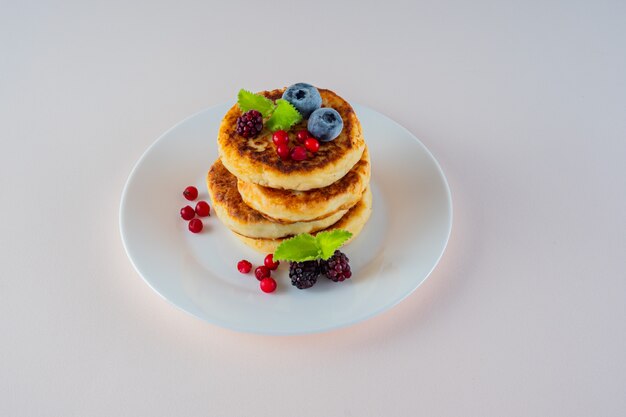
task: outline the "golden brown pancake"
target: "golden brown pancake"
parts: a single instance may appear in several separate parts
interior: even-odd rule
[[[243,200],[246,204],[270,218],[278,221],[287,223],[303,221],[309,221],[326,217],[341,210],[346,210],[357,204],[369,183],[370,175],[370,167],[369,154],[366,148],[360,161],[341,179],[326,187],[313,189],[308,191],[295,191],[265,187],[239,180],[238,189]]]
[[[286,224],[270,220],[244,203],[237,189],[237,178],[230,173],[218,159],[212,166],[207,175],[207,186],[213,205],[214,211],[223,223],[231,230],[242,235],[254,238],[268,238],[272,239],[302,233],[309,233],[326,228],[339,220],[348,210],[341,210],[325,218],[307,222],[298,222]]]
[[[346,244],[355,239],[360,233],[371,215],[372,207],[372,194],[368,187],[363,194],[362,199],[353,207],[337,222],[324,230],[342,229],[350,231],[353,235]],[[281,242],[288,237],[277,239],[267,239],[246,237],[234,232],[234,235],[246,244],[260,252],[265,253],[273,253]]]
[[[330,90],[319,89],[323,107],[331,107],[338,111],[343,121],[343,129],[339,136],[330,142],[320,142],[319,151],[313,155],[309,153],[309,158],[303,161],[283,160],[279,157],[272,141],[272,133],[264,127],[261,133],[255,138],[246,139],[236,133],[236,120],[242,114],[236,103],[226,114],[221,123],[218,135],[218,149],[223,164],[230,172],[243,181],[267,187],[304,191],[328,186],[346,175],[361,158],[365,145],[359,120],[350,104]],[[290,130],[290,147],[296,146],[295,132],[301,129],[306,129],[306,120],[304,120]],[[273,100],[281,98],[284,88],[260,93]]]

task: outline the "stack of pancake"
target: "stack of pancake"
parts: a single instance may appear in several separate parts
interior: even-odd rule
[[[360,232],[371,214],[372,196],[369,189],[370,171],[370,159],[362,134],[361,126],[352,107],[344,100],[330,90],[319,89],[323,107],[331,107],[338,111],[342,118],[344,126],[339,136],[330,142],[320,142],[319,152],[313,154],[308,151],[308,158],[302,161],[281,160],[272,141],[272,132],[264,128],[258,136],[248,139],[236,134],[236,122],[241,113],[238,105],[233,106],[223,118],[218,135],[219,158],[210,169],[207,176],[207,184],[215,213],[230,230],[245,243],[264,253],[272,253],[284,239],[300,233],[312,233],[339,228],[353,232],[353,240]],[[306,120],[289,130],[290,147],[298,145],[295,132],[306,128]],[[280,99],[284,90],[280,89],[260,93],[273,100]]]

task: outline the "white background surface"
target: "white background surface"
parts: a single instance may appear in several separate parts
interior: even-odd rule
[[[153,2],[25,2],[0,4],[0,196],[0,416],[210,415],[215,416],[378,416],[382,415],[481,416],[623,416],[626,412],[626,112],[625,3],[618,1],[377,3],[218,2],[175,3]],[[118,205],[123,184],[139,155],[165,130],[191,113],[234,98],[240,86],[256,90],[287,85],[301,80],[334,89],[349,100],[371,106],[403,124],[425,143],[439,160],[451,183],[456,219],[448,251],[429,280],[397,308],[364,323],[327,334],[296,337],[264,337],[240,334],[208,325],[179,311],[154,294],[134,271],[123,250],[118,231]]]

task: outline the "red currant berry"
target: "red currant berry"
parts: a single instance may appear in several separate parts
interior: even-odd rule
[[[277,151],[278,155],[280,156],[282,160],[288,160],[290,155],[290,150],[288,145],[286,144],[280,144],[279,146],[278,144]]]
[[[276,270],[280,263],[279,261],[274,261],[273,258],[273,254],[269,254],[265,257],[264,261],[264,265],[271,270]]]
[[[319,150],[320,145],[318,140],[314,138],[307,138],[305,142],[305,148],[310,151],[310,152],[315,153]]]
[[[242,260],[238,262],[237,267],[238,271],[243,274],[246,274],[250,272],[252,267],[252,265],[249,261],[245,260]]]
[[[260,281],[264,278],[270,277],[271,273],[269,269],[265,266],[260,266],[255,269],[255,274],[256,278]]]
[[[195,212],[198,216],[203,217],[210,216],[210,207],[208,203],[204,201],[200,201],[196,204],[195,211]]]
[[[180,213],[181,217],[185,220],[190,220],[194,218],[195,217],[195,213],[192,207],[188,205],[182,208],[181,207]]]
[[[297,140],[301,143],[305,143],[306,139],[310,138],[311,137],[308,131],[306,130],[299,130],[296,134]]]
[[[267,278],[263,278],[260,282],[260,287],[263,292],[268,293],[274,292],[277,286],[276,282],[273,278],[269,277],[265,277]]]
[[[283,130],[279,130],[275,132],[274,132],[272,136],[272,139],[275,145],[278,146],[282,144],[288,144],[289,140],[289,138],[287,132]]]
[[[183,192],[183,195],[187,200],[192,201],[196,199],[198,195],[198,191],[196,187],[192,186],[187,186]]]
[[[297,146],[292,149],[291,153],[291,157],[293,160],[300,161],[305,160],[307,157],[306,149],[301,146]]]
[[[201,220],[196,218],[193,219],[188,222],[188,229],[193,233],[197,233],[201,232],[203,228],[203,224]]]

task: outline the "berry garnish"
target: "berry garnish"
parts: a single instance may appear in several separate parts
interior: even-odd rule
[[[193,233],[197,233],[201,232],[203,228],[203,224],[201,220],[196,218],[193,219],[188,222],[188,229]]]
[[[314,285],[325,264],[327,268],[323,271],[330,271],[332,261],[332,270],[338,274],[331,274],[331,279],[341,277],[345,280],[351,276],[347,257],[336,250],[352,237],[352,233],[341,229],[335,229],[330,231],[320,232],[315,235],[304,233],[283,241],[277,248],[272,259],[290,261],[290,270],[289,274],[293,285],[300,289],[308,288]]]
[[[320,145],[318,140],[314,138],[307,138],[304,144],[306,149],[313,153],[316,153],[319,149]]]
[[[308,131],[306,130],[299,130],[296,134],[296,136],[297,140],[301,143],[305,143],[306,140],[311,137]]]
[[[259,111],[255,110],[249,110],[241,115],[237,120],[237,133],[245,138],[251,138],[255,137],[259,134],[263,127],[263,116]]]
[[[269,277],[265,277],[267,278],[263,278],[260,282],[260,287],[263,292],[268,293],[274,292],[277,286],[276,282],[273,278]]]
[[[292,104],[305,119],[308,118],[313,111],[321,107],[322,103],[322,98],[317,88],[309,84],[303,83],[297,83],[287,88],[281,97]]]
[[[336,138],[341,132],[343,128],[343,121],[340,114],[332,108],[325,107],[315,110],[311,115],[307,124],[307,128],[311,135],[321,141],[324,142],[330,141]]]
[[[289,276],[293,285],[300,289],[304,289],[312,287],[317,281],[318,276],[320,273],[320,268],[317,260],[310,260],[312,261],[296,262],[291,262],[290,267]]]
[[[307,157],[306,149],[301,146],[297,146],[292,149],[291,153],[291,157],[293,160],[300,161],[305,160]]]
[[[281,145],[282,144],[288,144],[289,140],[289,138],[287,132],[283,130],[279,130],[275,132],[274,132],[272,136],[273,143],[277,146]]]
[[[195,211],[195,212],[198,216],[203,217],[210,216],[210,207],[208,203],[204,201],[200,201],[196,204]]]
[[[183,192],[183,195],[187,200],[192,201],[196,199],[198,195],[198,191],[196,187],[192,186],[187,186]]]
[[[246,274],[250,272],[252,267],[252,265],[249,261],[245,260],[242,260],[238,262],[237,267],[238,271],[243,274]]]
[[[288,145],[286,144],[279,144],[276,150],[278,154],[282,160],[288,160],[290,157],[290,150]]]
[[[259,281],[263,279],[271,276],[271,273],[268,267],[264,266],[260,266],[255,269],[255,275],[256,277]]]
[[[195,216],[195,212],[193,208],[188,205],[182,208],[181,207],[180,213],[181,217],[185,220],[190,220],[194,218]]]
[[[276,270],[279,265],[280,262],[278,261],[274,261],[273,256],[273,254],[269,254],[265,257],[264,261],[264,265],[271,270]]]
[[[278,99],[275,103],[264,96],[260,94],[255,94],[245,90],[241,89],[238,94],[238,105],[241,112],[248,112],[254,110],[260,112],[263,117],[269,117],[266,123],[266,127],[273,132],[280,130],[289,130],[295,124],[302,120],[302,116],[298,109],[288,101],[284,99]],[[251,136],[244,136],[245,137],[253,137]]]
[[[338,250],[336,250],[334,254],[327,261],[320,261],[321,271],[327,278],[335,282],[340,282],[351,277],[351,272],[349,262],[349,260],[345,254]]]

